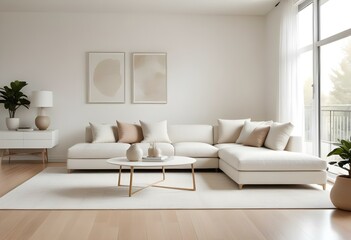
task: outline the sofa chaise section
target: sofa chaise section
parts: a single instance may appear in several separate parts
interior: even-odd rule
[[[247,184],[321,184],[325,189],[326,179],[326,171],[327,166],[326,161],[314,156],[302,153],[287,151],[277,151],[262,147],[260,148],[246,146],[235,144],[230,147],[225,147],[219,150],[219,168],[236,182],[237,182],[240,188]]]

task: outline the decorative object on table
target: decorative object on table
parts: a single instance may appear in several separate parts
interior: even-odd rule
[[[0,88],[0,103],[4,104],[5,109],[8,109],[9,113],[9,118],[6,118],[6,124],[8,129],[11,130],[16,130],[19,126],[19,122],[20,122],[19,118],[15,118],[15,114],[17,109],[21,106],[25,106],[28,110],[30,103],[27,96],[21,91],[27,84],[28,86],[27,82],[17,80],[10,83],[10,86],[5,86],[2,88]]]
[[[158,147],[156,143],[154,143],[154,157],[161,157],[161,153],[162,153],[160,148]]]
[[[330,162],[329,164],[338,166],[347,171],[349,175],[341,175],[337,176],[336,180],[332,189],[331,190],[330,195],[332,203],[338,208],[344,210],[351,211],[351,168],[350,170],[351,164],[351,137],[350,140],[339,140],[338,147],[331,151],[327,156],[337,155],[342,159]]]
[[[128,149],[126,153],[126,156],[129,161],[141,161],[142,159],[143,153],[142,149],[135,144],[134,144],[132,145],[128,148]]]
[[[125,103],[125,60],[124,53],[118,53],[89,53],[89,86],[88,103]]]
[[[148,157],[142,157],[142,161],[147,162],[162,162],[168,160],[169,158],[170,157],[166,156],[152,157],[146,156]]]
[[[17,131],[22,132],[30,132],[34,130],[33,128],[29,127],[19,127],[17,130]]]
[[[166,53],[133,53],[133,103],[167,103],[167,57]]]
[[[50,123],[50,118],[47,116],[45,112],[45,108],[52,107],[53,107],[53,93],[50,91],[33,91],[32,94],[32,106],[34,107],[38,107],[39,109],[39,113],[35,120],[35,124],[39,130],[45,130],[49,127]]]
[[[150,143],[149,146],[148,151],[148,155],[149,157],[153,157],[154,154],[153,143]]]
[[[157,147],[156,143],[152,142],[154,143],[150,143],[150,145],[148,149],[148,157],[157,158],[161,157],[161,149]]]

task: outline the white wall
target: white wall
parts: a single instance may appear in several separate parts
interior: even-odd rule
[[[279,103],[278,105],[279,97],[279,59],[280,37],[280,30],[281,8],[279,4],[278,6],[273,9],[266,15],[265,21],[266,47],[265,45],[266,69],[266,90],[267,96],[265,101],[266,105],[266,117],[273,120],[277,121],[279,116]]]
[[[271,114],[265,102],[267,98],[267,87],[265,67],[265,17],[253,16],[244,17],[224,16],[158,15],[101,14],[85,13],[0,13],[0,86],[6,85],[11,81],[18,79],[26,80],[29,84],[25,89],[29,95],[32,90],[52,90],[54,94],[54,107],[48,110],[52,123],[50,127],[60,129],[60,145],[49,152],[51,160],[65,160],[68,147],[84,140],[84,129],[88,122],[113,123],[116,119],[129,122],[134,122],[139,120],[154,121],[166,119],[171,123],[198,123],[215,124],[218,118],[235,118],[250,117],[254,119],[268,119]],[[87,53],[96,51],[113,52],[126,52],[126,104],[87,104]],[[167,52],[168,62],[168,104],[131,104],[131,52]],[[23,124],[34,126],[34,119],[36,115],[36,109],[20,109],[17,114]],[[0,115],[0,129],[6,129],[4,122],[8,114],[1,106]]]

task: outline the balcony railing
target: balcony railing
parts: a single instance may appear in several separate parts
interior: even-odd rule
[[[322,143],[335,144],[338,139],[349,139],[351,135],[351,105],[341,105],[343,106],[337,105],[339,106],[321,106],[321,139]],[[311,107],[305,107],[305,141],[312,141],[312,130],[311,132],[312,126],[312,117],[313,112]]]
[[[322,106],[320,115],[321,121],[321,158],[325,158],[330,151],[335,148],[338,141],[338,139],[350,139],[351,133],[351,105],[342,105],[344,106],[337,105],[339,106]],[[313,130],[312,122],[313,112],[311,107],[305,107],[305,151],[313,154],[312,147],[312,128]],[[329,166],[328,171],[332,173],[337,175],[342,174],[346,174],[346,171],[338,167],[334,166]]]

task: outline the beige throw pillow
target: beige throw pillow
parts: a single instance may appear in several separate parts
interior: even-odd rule
[[[249,122],[251,121],[245,121],[244,125],[236,142],[237,143],[241,144],[245,142],[245,141],[254,130],[257,127],[262,125],[267,126],[269,126],[273,124],[273,121],[255,121]]]
[[[245,121],[250,121],[250,119],[229,120],[222,119],[218,119],[218,143],[235,143],[239,136],[242,129],[244,125]]]
[[[293,124],[289,122],[290,123],[279,124],[281,123],[273,123],[273,124],[270,129],[264,144],[265,147],[275,150],[284,150],[289,140],[291,133],[293,129]]]
[[[257,126],[246,139],[243,143],[243,145],[251,146],[256,147],[262,147],[264,143],[268,133],[270,129],[270,126],[264,125],[259,125],[261,126]]]
[[[141,142],[162,142],[171,143],[171,142],[168,135],[167,126],[167,120],[155,123],[151,123],[140,121],[141,126],[144,138],[145,139]]]
[[[143,136],[141,126],[137,124],[122,123],[122,122],[117,121],[117,127],[118,132],[119,140],[118,142],[123,143],[135,143],[140,142],[143,140]]]
[[[92,143],[109,143],[116,142],[115,136],[114,135],[113,128],[111,125],[105,124],[97,124],[89,123],[91,127],[93,140]]]

